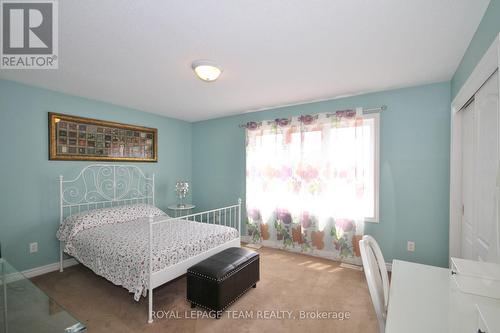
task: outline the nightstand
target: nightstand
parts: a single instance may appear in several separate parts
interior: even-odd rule
[[[190,204],[186,204],[181,207],[180,207],[177,205],[171,205],[167,207],[170,211],[172,211],[174,215],[174,217],[179,217],[191,214],[192,210],[197,206]]]

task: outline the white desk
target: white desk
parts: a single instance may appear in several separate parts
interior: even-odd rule
[[[442,268],[395,260],[393,261],[386,329],[386,333],[420,333],[424,332],[429,333],[435,332],[464,333],[478,332],[477,327],[478,317],[476,305],[483,306],[488,309],[497,309],[500,317],[500,301],[492,298],[476,296],[464,293],[457,289],[455,282],[450,278],[451,270]]]

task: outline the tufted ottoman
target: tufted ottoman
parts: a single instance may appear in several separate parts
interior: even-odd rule
[[[187,271],[187,299],[191,304],[192,308],[199,306],[211,311],[216,311],[216,317],[220,318],[221,312],[225,309],[252,287],[255,288],[260,276],[259,271],[259,253],[244,248],[232,247],[218,253],[191,267]]]

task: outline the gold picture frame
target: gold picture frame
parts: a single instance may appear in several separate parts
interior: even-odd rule
[[[49,160],[71,160],[145,162],[157,162],[158,158],[157,129],[94,119],[49,112],[48,116],[49,130]]]

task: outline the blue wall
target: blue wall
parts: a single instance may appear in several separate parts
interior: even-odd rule
[[[460,64],[451,81],[451,97],[454,98],[473,70],[500,31],[500,0],[491,0],[491,1],[469,46]]]
[[[389,91],[224,118],[191,124],[130,109],[0,80],[0,134],[1,146],[0,237],[6,257],[21,270],[56,262],[58,257],[58,246],[54,235],[58,222],[58,200],[57,175],[72,176],[88,162],[48,161],[47,112],[51,111],[159,128],[159,163],[138,164],[149,173],[155,172],[157,179],[157,204],[162,208],[175,201],[173,186],[177,179],[192,180],[193,202],[202,210],[236,202],[237,197],[245,197],[245,176],[244,130],[238,128],[238,124],[251,120],[271,119],[280,116],[325,112],[350,107],[387,105],[389,109],[381,114],[381,183],[380,224],[367,224],[366,231],[378,239],[388,260],[397,258],[444,266],[448,260],[448,193],[450,84],[444,83]],[[29,254],[28,243],[39,241],[39,253]],[[416,241],[416,250],[413,254],[406,251],[406,240]]]
[[[173,190],[176,179],[192,180],[193,202],[202,210],[232,203],[239,197],[245,198],[245,176],[244,131],[237,126],[245,121],[270,119],[308,113],[317,113],[358,106],[370,107],[384,104],[389,107],[381,116],[381,157],[380,224],[367,224],[366,232],[375,236],[379,240],[387,260],[395,258],[443,266],[448,264],[449,148],[450,129],[449,125],[450,103],[500,30],[500,0],[492,0],[451,82],[389,91],[296,106],[200,122],[192,124],[139,111],[23,85],[9,81],[0,80],[0,233],[0,237],[5,257],[21,270],[56,262],[58,258],[58,245],[54,235],[58,224],[58,198],[57,175],[72,176],[89,162],[48,161],[47,112],[57,112],[159,128],[159,163],[137,164],[148,173],[156,173],[157,205],[164,209],[175,200]],[[29,254],[28,243],[39,241],[39,253]],[[413,254],[406,251],[406,240],[416,241],[416,250]]]
[[[157,204],[162,208],[175,201],[173,187],[177,179],[192,179],[193,201],[200,210],[228,204],[245,195],[245,180],[244,131],[236,125],[251,120],[271,119],[280,116],[325,112],[346,107],[388,105],[388,110],[382,114],[381,129],[381,183],[380,224],[367,224],[367,233],[373,234],[380,242],[387,259],[397,258],[445,266],[448,261],[448,245],[449,111],[450,103],[500,30],[500,0],[492,0],[451,82],[383,92],[223,118],[191,124],[130,109],[23,85],[0,79],[0,185],[0,238],[5,254],[20,270],[56,262],[58,248],[54,234],[58,224],[57,209],[58,203],[57,177],[60,173],[69,176],[89,163],[48,161],[47,112],[51,111],[159,128],[159,163],[138,165],[149,173],[155,173],[157,178]],[[28,254],[28,242],[39,241],[39,253]],[[406,240],[416,241],[416,250],[413,254],[406,251]]]
[[[374,235],[380,244],[388,262],[394,258],[434,265],[448,266],[449,176],[450,114],[450,83],[439,83],[430,85],[389,91],[265,111],[193,123],[192,158],[193,201],[201,210],[236,202],[238,197],[245,198],[245,138],[244,129],[238,128],[239,124],[249,121],[271,119],[293,115],[318,113],[358,106],[367,107],[387,105],[388,109],[381,114],[381,153],[380,224],[366,224],[366,233]],[[412,253],[406,251],[406,240],[416,241],[416,251]]]
[[[58,244],[55,237],[55,233],[58,226],[58,175],[62,174],[68,177],[75,176],[80,169],[93,162],[68,162],[48,160],[48,111],[158,128],[159,163],[137,163],[147,174],[156,173],[156,204],[163,209],[176,201],[174,191],[175,182],[179,179],[191,180],[191,124],[183,121],[171,119],[117,106],[23,85],[9,81],[0,80],[0,238],[4,256],[17,268],[22,270],[58,261]],[[29,254],[28,244],[35,241],[39,242],[39,253]]]

